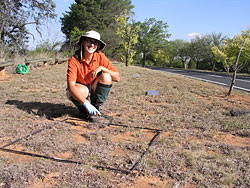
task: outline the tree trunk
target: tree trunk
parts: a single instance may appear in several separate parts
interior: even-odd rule
[[[130,39],[127,45],[128,46],[127,49],[125,59],[125,63],[127,67],[129,63],[130,46]]]
[[[236,76],[237,72],[238,71],[234,70],[232,81],[228,92],[227,95],[228,96],[230,96],[233,90],[233,88],[235,84],[236,80]]]
[[[172,67],[172,61],[173,61],[171,57],[169,64],[170,67]]]
[[[182,60],[182,66],[185,70],[186,69],[185,62],[185,60]]]
[[[214,59],[212,62],[212,71],[216,70],[215,69],[216,61]]]
[[[143,51],[143,56],[142,67],[145,67],[146,61],[146,55]]]
[[[227,94],[227,96],[230,96],[233,90],[233,88],[235,84],[236,80],[236,76],[238,68],[239,61],[242,50],[245,45],[246,41],[245,39],[243,43],[244,44],[242,44],[237,58],[234,69],[233,77],[231,85]]]
[[[189,65],[189,63],[191,60],[192,59],[189,58],[185,59],[184,64],[184,68],[185,70],[188,69]]]
[[[128,54],[129,52],[127,50],[125,58],[125,63],[127,67],[128,65]]]

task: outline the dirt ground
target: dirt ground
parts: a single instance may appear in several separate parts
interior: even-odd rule
[[[220,188],[236,187],[245,188],[250,186],[250,113],[232,116],[230,110],[250,110],[250,94],[234,90],[232,96],[226,97],[227,88],[170,74],[133,66],[127,67],[119,62],[113,62],[114,66],[118,68],[121,75],[120,83],[114,83],[108,99],[102,107],[102,114],[113,117],[112,121],[104,117],[100,117],[100,121],[96,123],[85,122],[78,118],[78,111],[71,102],[67,100],[65,93],[67,63],[47,67],[39,66],[33,66],[29,73],[25,75],[14,74],[14,67],[8,67],[5,76],[0,77],[0,89],[1,93],[0,106],[0,188],[14,187],[41,188],[58,187],[97,188],[101,187],[138,188],[197,188],[203,187]],[[159,95],[145,95],[148,90],[159,90]],[[13,141],[17,142],[5,146]],[[156,140],[153,139],[159,134]]]

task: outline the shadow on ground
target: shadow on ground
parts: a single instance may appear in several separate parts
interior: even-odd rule
[[[64,105],[66,104],[45,103],[37,102],[25,102],[17,100],[7,100],[5,104],[14,105],[18,108],[18,109],[23,110],[31,114],[34,114],[40,116],[44,116],[48,119],[57,118],[62,116],[67,115],[74,117],[77,117],[78,114],[76,113],[78,112],[76,108],[69,106]]]

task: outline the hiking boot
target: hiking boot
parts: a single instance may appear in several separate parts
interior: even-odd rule
[[[88,119],[88,115],[86,111],[80,111],[79,109],[79,114],[78,115],[80,119],[84,119],[87,120]]]
[[[99,121],[99,116],[85,116],[80,113],[79,114],[79,118],[87,122],[94,123],[98,123]]]
[[[71,97],[70,99],[75,105],[78,108],[79,112],[79,118],[87,122],[91,122],[96,123],[99,121],[99,116],[91,116],[86,109],[80,102],[76,100]],[[99,106],[97,106],[97,110],[99,111],[100,110]]]
[[[79,118],[84,120],[87,121],[88,121],[89,116],[90,116],[87,111],[85,107],[78,101],[74,99],[71,97],[70,99],[75,105],[78,109],[79,113],[78,116]]]
[[[79,111],[79,118],[87,122],[90,122],[95,123],[99,122],[99,116],[93,116],[89,115],[86,111],[82,112],[83,111]]]
[[[100,110],[101,105],[105,102],[111,89],[112,85],[113,84],[109,85],[98,83],[94,94],[90,96],[91,100],[91,103],[99,112]]]
[[[99,122],[99,116],[91,116],[87,118],[88,122],[97,123]]]

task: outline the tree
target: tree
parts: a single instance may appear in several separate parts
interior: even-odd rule
[[[3,50],[6,47],[16,46],[14,47],[19,48],[24,45],[28,38],[27,36],[28,34],[33,35],[27,31],[26,26],[30,24],[34,24],[37,30],[40,34],[40,26],[43,25],[44,21],[50,18],[54,19],[56,15],[55,12],[55,3],[51,0],[1,0],[0,5],[0,40],[1,44],[0,56],[3,57]]]
[[[85,32],[92,29],[97,31],[101,34],[102,38],[107,44],[111,49],[115,49],[118,44],[117,37],[115,30],[115,16],[120,15],[125,9],[129,11],[135,6],[131,5],[131,0],[77,0],[69,7],[70,11],[68,11],[60,18],[62,23],[61,30],[66,36],[67,41],[72,41],[71,38],[72,30],[76,30],[76,27],[80,31]]]
[[[78,27],[74,27],[72,31],[71,29],[70,37],[71,35],[70,42],[70,43],[74,43],[73,44],[78,42],[79,41],[79,37],[85,34],[86,33],[80,30],[79,29]]]
[[[182,41],[181,46],[180,44],[179,54],[178,54],[182,61],[183,67],[184,69],[188,69],[190,65],[189,66],[191,59],[191,57],[190,57],[188,49],[189,49],[190,43],[186,41]]]
[[[190,60],[189,50],[190,42],[182,40],[176,39],[178,40],[176,40],[169,42],[169,46],[170,46],[169,50],[170,54],[170,66],[173,67],[171,66],[175,67],[175,65],[173,65],[173,61],[176,59],[180,59],[182,63],[182,67],[186,69],[188,68]]]
[[[215,56],[217,61],[223,63],[227,69],[228,73],[231,69],[233,72],[233,76],[231,84],[228,92],[227,95],[231,95],[236,79],[236,75],[239,70],[243,68],[246,64],[249,64],[250,60],[250,30],[249,27],[246,31],[242,31],[242,33],[237,35],[233,39],[229,39],[225,41],[225,43],[222,47],[222,49],[220,49],[216,46],[212,47],[212,50]]]
[[[201,37],[198,36],[191,40],[189,51],[190,56],[192,60],[196,63],[196,69],[208,69],[208,64],[211,60],[212,55],[211,49],[211,45],[210,47],[211,42],[208,36],[206,35]]]
[[[161,22],[163,21],[158,21],[154,18],[149,18],[151,19],[147,19],[144,23],[138,22],[140,26],[139,36],[137,46],[137,53],[142,53],[142,66],[145,67],[146,63],[146,61],[149,57],[151,55],[157,50],[161,49],[166,43],[167,42],[167,38],[171,36],[168,33],[168,29],[167,31],[168,26],[167,23]]]
[[[118,35],[119,37],[120,35],[122,48],[123,50],[121,59],[126,65],[127,66],[132,63],[135,52],[134,47],[138,40],[138,33],[140,28],[138,24],[137,26],[132,18],[131,23],[128,23],[129,17],[127,10],[125,10],[124,13],[119,16],[116,16],[115,21],[116,19],[117,29],[116,31]]]
[[[202,36],[198,36],[191,40],[191,42],[189,46],[189,53],[191,58],[196,64],[196,69],[215,70],[216,66],[216,61],[211,49],[214,45],[218,46],[219,48],[223,45],[225,40],[228,37],[222,36],[222,33],[216,34],[217,33],[213,33],[211,34],[204,35]]]
[[[160,48],[154,51],[154,53],[152,55],[152,59],[154,63],[154,66],[161,66],[159,67],[167,66],[170,61],[170,54],[169,47],[171,47],[166,45],[165,48]]]
[[[227,38],[227,36],[223,36],[223,34],[221,33],[215,34],[217,33],[213,33],[209,35],[208,36],[210,40],[210,45],[212,49],[213,46],[217,46],[219,49],[223,46],[224,42]],[[216,62],[217,62],[215,58],[213,52],[212,54],[210,53],[212,55],[211,58],[212,71],[214,71],[216,66]]]

